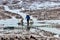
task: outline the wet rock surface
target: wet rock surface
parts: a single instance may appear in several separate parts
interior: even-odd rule
[[[60,40],[60,37],[54,36],[58,34],[51,33],[51,32],[45,31],[40,29],[39,31],[38,29],[34,29],[33,27],[30,31],[26,31],[24,28],[23,30],[20,29],[22,31],[18,31],[18,28],[17,31],[14,32],[13,30],[10,30],[11,33],[9,33],[9,31],[8,31],[8,34],[6,32],[5,33],[2,33],[2,34],[0,33],[0,40]],[[33,29],[35,30],[33,31]],[[18,33],[19,32],[19,34]],[[18,31],[18,32],[17,32]]]
[[[60,11],[59,13],[60,10],[58,9],[47,10],[41,9],[43,10],[32,10],[34,11],[30,10],[26,10],[22,12],[24,12],[31,15],[39,20],[60,20],[60,16],[59,18]]]
[[[58,37],[56,36],[57,34],[51,33],[52,32],[44,31],[44,30],[31,29],[30,31],[26,31],[25,29],[24,30],[20,30],[19,31],[14,29],[14,30],[8,30],[7,31],[5,30],[0,32],[1,33],[0,38],[1,40],[60,40],[59,34]],[[59,14],[60,14],[59,10],[60,11],[59,7],[58,9],[53,9],[53,10],[45,10],[45,9],[42,9],[42,10],[24,10],[24,13],[26,13],[32,15],[33,17],[36,17],[38,20],[51,20],[51,19],[55,20],[56,19],[60,20],[60,15]],[[2,10],[2,7],[1,8],[2,11],[0,12],[0,19],[4,19],[5,17],[7,20],[8,18],[12,18],[13,15],[16,18],[19,19],[22,18],[19,14],[11,13],[11,12],[6,12],[6,11]],[[13,9],[20,9],[21,7],[19,5],[15,5],[13,6]],[[28,3],[32,1],[33,2],[34,0],[29,0],[29,2],[27,1],[27,3],[26,4],[24,3],[22,6],[23,7],[27,5],[28,5],[28,8],[30,5],[27,4]],[[27,7],[25,7],[26,9]],[[12,8],[9,8],[12,9]],[[37,1],[37,0],[36,0]],[[14,3],[13,3],[14,4]],[[16,4],[16,3],[15,3]],[[31,4],[31,3],[30,4]],[[25,4],[25,5],[24,4]],[[24,6],[23,5],[24,5]],[[10,6],[11,7],[11,6]]]
[[[18,14],[5,11],[4,10],[3,6],[0,6],[0,19],[12,19],[10,18],[15,17],[17,19],[21,19],[22,17],[22,16]]]

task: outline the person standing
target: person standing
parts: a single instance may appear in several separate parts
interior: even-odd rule
[[[27,23],[27,30],[30,30],[29,24],[30,16],[28,15],[26,15]]]
[[[21,18],[21,24],[23,27],[23,18]]]

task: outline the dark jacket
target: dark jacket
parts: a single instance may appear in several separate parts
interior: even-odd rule
[[[29,21],[30,17],[31,16],[27,15],[26,16],[27,21]]]

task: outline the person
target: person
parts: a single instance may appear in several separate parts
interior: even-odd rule
[[[22,25],[23,27],[23,19],[22,17],[20,21],[19,19],[18,25]]]
[[[30,30],[29,24],[30,16],[28,15],[26,15],[27,23],[27,30]]]
[[[21,24],[23,27],[23,17],[21,20]]]

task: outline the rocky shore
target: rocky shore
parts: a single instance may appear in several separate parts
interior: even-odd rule
[[[47,9],[35,10],[25,10],[22,12],[32,15],[34,17],[35,17],[39,20],[60,20],[60,16],[59,18],[60,12],[59,13],[60,9],[60,8],[56,8],[58,9],[53,9],[49,10],[51,9]]]
[[[0,20],[3,19],[12,19],[10,18],[15,17],[17,19],[21,19],[22,17],[22,16],[18,14],[5,11],[4,10],[3,6],[0,6]]]
[[[57,36],[60,36],[53,33],[46,31],[40,29],[40,30],[32,28],[31,27],[30,31],[26,31],[24,28],[23,30],[19,29],[22,31],[19,31],[19,34],[16,30],[15,33],[12,29],[12,32],[10,29],[11,33],[10,34],[8,30],[7,34],[6,32],[1,34],[0,32],[0,40],[60,40],[60,37]]]

